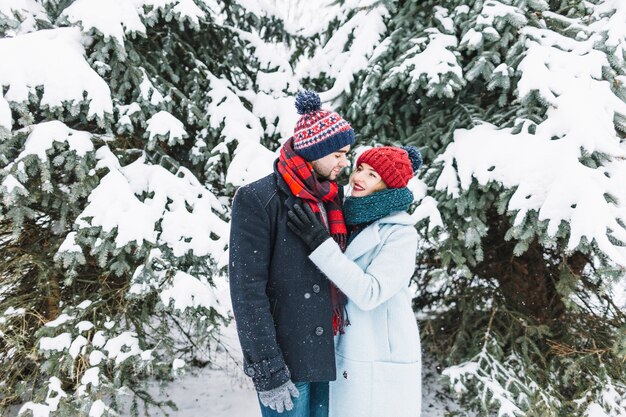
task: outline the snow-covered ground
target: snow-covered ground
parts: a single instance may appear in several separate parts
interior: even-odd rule
[[[232,368],[208,367],[188,372],[185,376],[169,385],[161,394],[157,384],[153,384],[150,391],[161,400],[172,400],[177,404],[178,410],[166,409],[167,414],[157,409],[150,409],[151,416],[162,417],[168,415],[172,417],[257,417],[261,416],[255,392],[249,380],[238,370]],[[421,417],[443,417],[447,411],[460,411],[460,409],[443,391],[432,359],[426,358],[427,363],[424,371],[422,412]],[[11,415],[6,417],[17,416],[18,406]],[[121,416],[131,416],[129,411]]]
[[[242,377],[231,369],[212,368],[208,366],[189,373],[181,379],[170,385],[163,394],[157,397],[161,400],[172,400],[177,404],[178,410],[174,411],[166,410],[170,417],[260,417],[260,412],[254,389],[246,377]],[[152,414],[156,416],[165,416],[166,414],[153,409]],[[152,393],[159,393],[158,387],[153,387]]]
[[[177,404],[178,410],[150,408],[150,415],[154,417],[261,417],[255,390],[249,378],[243,374],[240,364],[240,352],[234,328],[232,326],[224,329],[220,342],[225,349],[221,348],[212,354],[211,364],[203,368],[192,368],[184,375],[167,386],[161,387],[155,382],[150,384],[149,392],[160,401],[172,401]],[[423,397],[421,417],[445,417],[447,412],[468,417],[476,416],[462,409],[446,391],[440,379],[436,361],[432,356],[425,354],[423,358],[424,366],[422,375],[423,381],[422,393]],[[127,411],[122,413],[122,417],[130,416],[130,404],[127,404]],[[17,416],[18,406],[11,415],[6,417]],[[141,406],[139,415],[144,415]]]
[[[175,411],[166,410],[168,415],[172,417],[260,417],[260,412],[255,392],[249,378],[244,375],[238,362],[240,358],[236,341],[232,328],[227,328],[222,340],[230,351],[221,350],[215,353],[213,364],[204,368],[191,370],[181,378],[168,386],[161,393],[157,384],[151,386],[150,392],[162,401],[171,400],[177,404],[179,410]],[[447,411],[461,411],[445,391],[440,381],[434,358],[430,356],[424,356],[422,417],[443,417]],[[153,408],[152,415],[161,417],[167,415]]]
[[[167,411],[170,417],[260,417],[260,412],[254,389],[248,379],[232,369],[224,369],[207,367],[189,373],[178,381],[170,385],[158,398],[162,400],[172,400],[179,406],[177,411]],[[433,362],[431,358],[424,371],[424,376],[422,417],[443,417],[446,411],[460,411],[459,407],[444,393]],[[166,414],[152,409],[153,416],[165,416]],[[152,393],[159,393],[158,387],[153,386]]]

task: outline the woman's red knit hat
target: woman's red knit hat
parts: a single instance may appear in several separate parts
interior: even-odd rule
[[[367,150],[360,155],[357,161],[357,166],[363,163],[370,165],[381,177],[388,188],[400,188],[405,187],[410,179],[414,176],[414,172],[421,166],[422,162],[421,154],[417,148],[411,146],[401,147],[384,146]]]

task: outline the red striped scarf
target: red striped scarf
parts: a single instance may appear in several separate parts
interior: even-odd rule
[[[277,169],[288,186],[293,195],[305,201],[311,208],[321,222],[327,224],[320,210],[319,203],[324,205],[328,221],[327,226],[332,237],[344,252],[347,246],[347,229],[342,210],[342,204],[337,183],[329,180],[319,181],[316,177],[311,164],[295,153],[293,146],[293,138],[290,138],[281,149]],[[333,323],[334,333],[344,333],[344,327],[350,325],[345,308],[347,298],[331,281],[331,300],[333,307]]]

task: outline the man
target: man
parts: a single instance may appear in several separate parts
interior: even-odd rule
[[[320,97],[315,92],[305,91],[296,96],[296,108],[301,116],[294,129],[294,136],[285,142],[271,174],[238,190],[233,201],[230,243],[229,273],[232,304],[244,358],[244,372],[251,377],[258,392],[262,416],[323,417],[328,416],[328,382],[336,378],[333,334],[348,324],[343,313],[345,298],[308,259],[309,249],[287,226],[287,213],[295,203],[308,204],[327,228],[332,237],[345,249],[347,232],[341,209],[341,193],[335,180],[342,169],[348,165],[346,155],[354,141],[354,132],[349,123],[334,112],[321,109]],[[310,236],[311,240],[328,238],[325,231],[323,236]]]

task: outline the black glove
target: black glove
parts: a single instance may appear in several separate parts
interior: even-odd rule
[[[308,247],[313,251],[330,237],[330,236],[325,226],[320,222],[315,214],[309,206],[306,203],[303,208],[297,204],[287,213],[289,218],[287,224],[290,229],[303,240]]]

